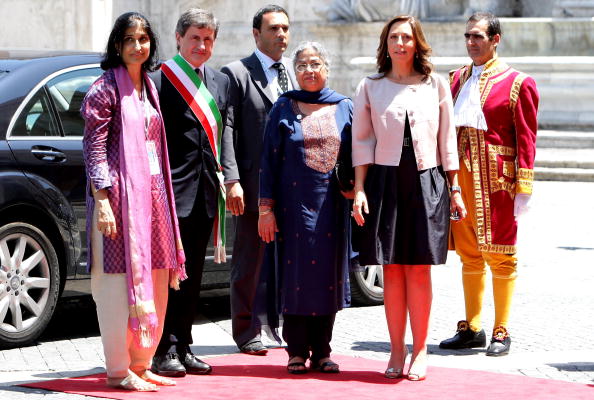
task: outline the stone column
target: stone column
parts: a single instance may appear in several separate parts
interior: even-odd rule
[[[590,18],[594,16],[594,0],[557,0],[555,5],[553,9],[553,16],[556,17],[590,17]]]

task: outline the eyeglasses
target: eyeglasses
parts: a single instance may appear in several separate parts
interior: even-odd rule
[[[472,39],[470,40],[477,41],[487,39],[487,36],[482,34],[475,34],[465,33],[464,36],[466,40]]]
[[[297,64],[295,68],[297,72],[304,72],[308,70],[309,69],[313,72],[319,72],[324,66],[324,64],[320,63],[313,63],[309,64]]]

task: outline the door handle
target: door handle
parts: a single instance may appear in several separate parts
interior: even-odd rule
[[[37,158],[43,161],[58,162],[62,162],[66,160],[66,155],[62,152],[56,149],[50,147],[40,146],[35,146],[31,148],[31,153]]]

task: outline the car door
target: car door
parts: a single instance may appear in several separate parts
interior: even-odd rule
[[[8,135],[7,141],[20,168],[28,175],[36,175],[45,179],[59,189],[74,211],[77,226],[81,236],[82,250],[80,264],[76,266],[77,274],[84,271],[86,256],[86,241],[85,218],[86,214],[85,199],[86,178],[82,153],[82,141],[84,122],[79,112],[81,103],[89,87],[103,71],[96,65],[69,68],[50,75],[24,101],[18,111]],[[67,274],[71,277],[75,271],[69,270]]]

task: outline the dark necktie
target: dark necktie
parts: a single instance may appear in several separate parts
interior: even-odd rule
[[[288,80],[287,75],[285,71],[285,67],[282,63],[278,62],[272,65],[272,67],[278,70],[278,82],[282,92],[284,93],[284,92],[288,91]]]
[[[203,83],[205,85],[203,74],[201,69],[200,68],[196,68],[195,70],[200,79]]]

